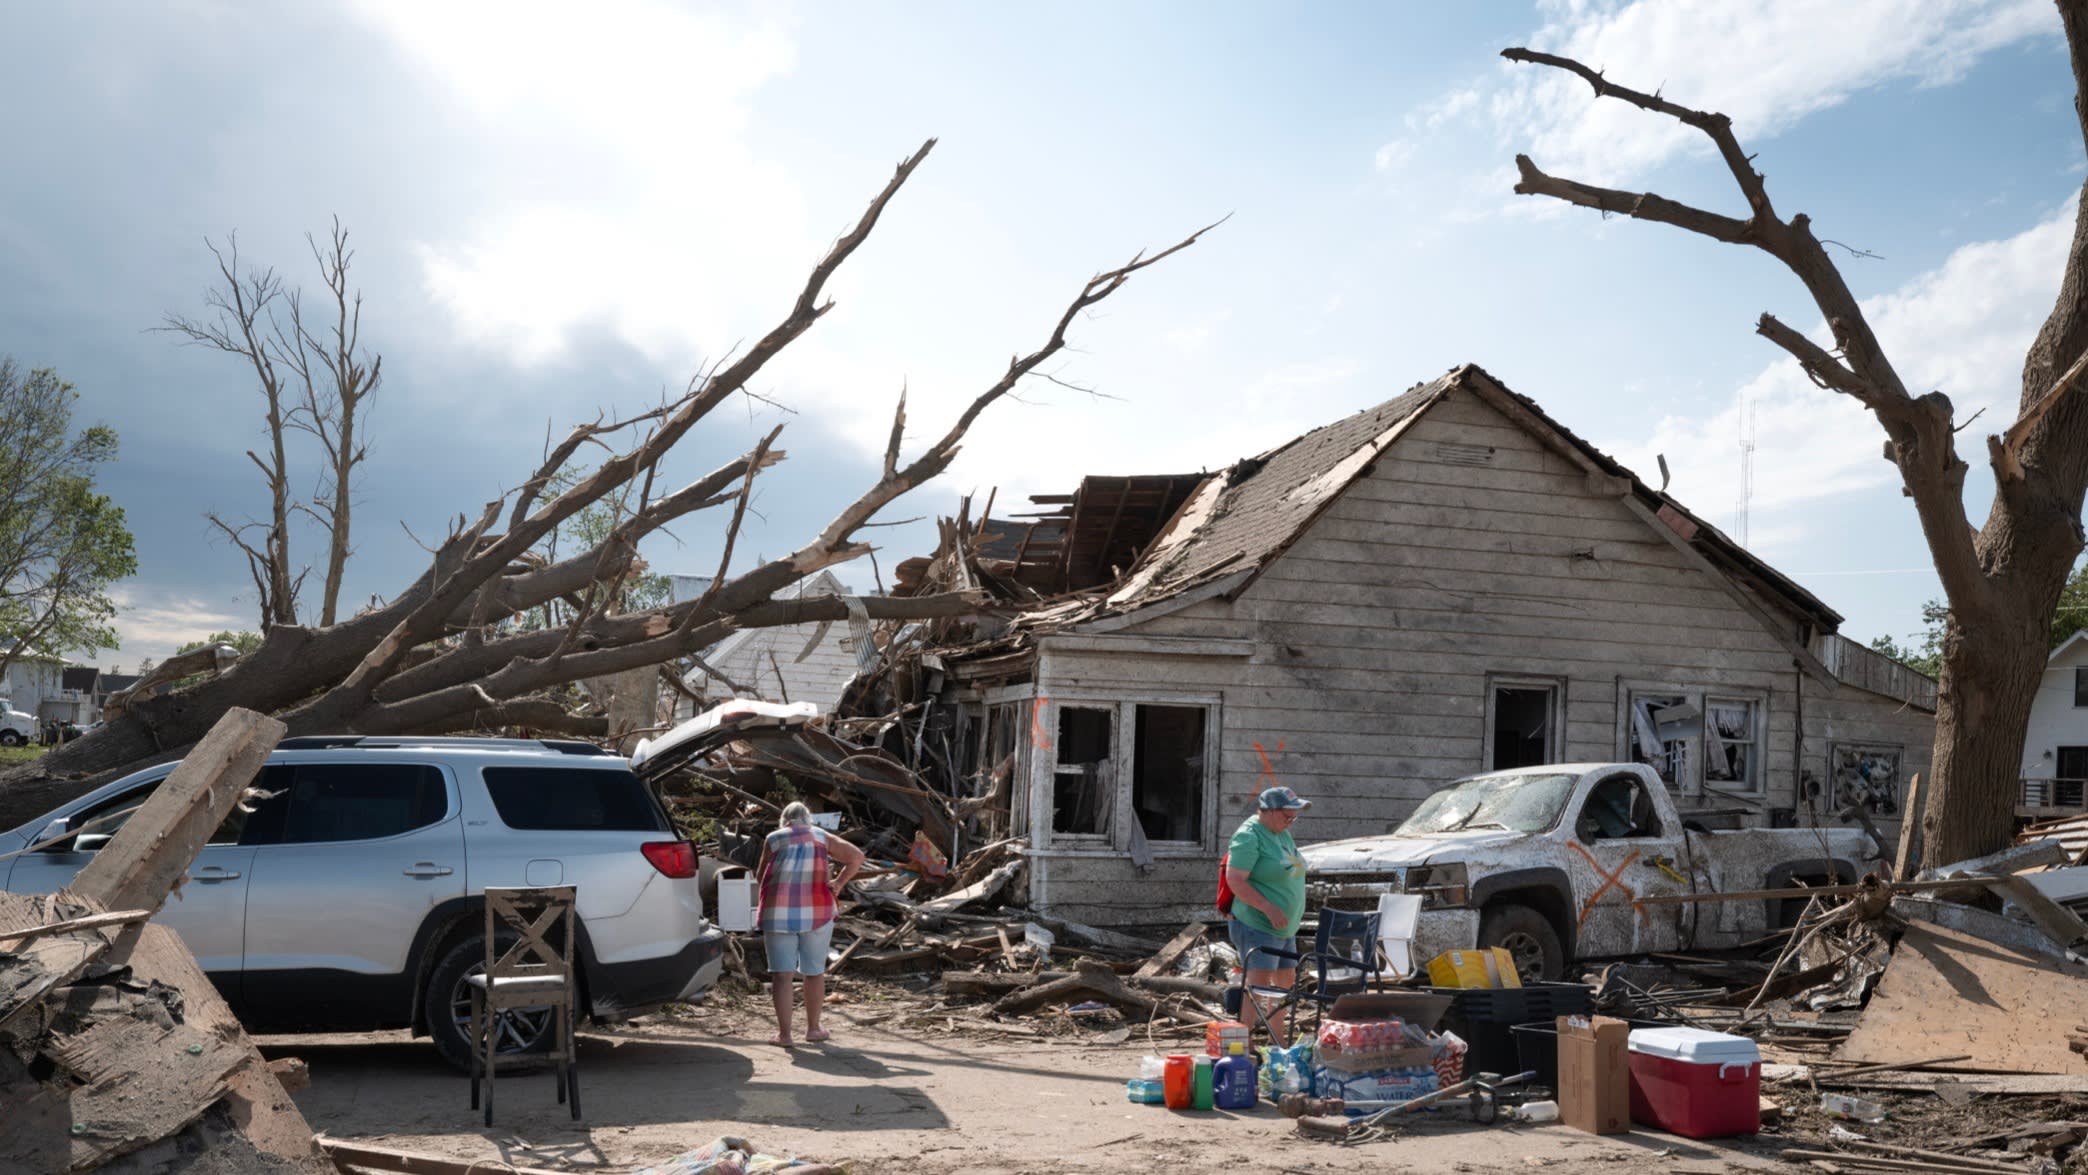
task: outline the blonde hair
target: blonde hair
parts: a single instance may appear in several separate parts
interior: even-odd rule
[[[783,808],[778,828],[788,828],[795,825],[811,825],[811,813],[808,807],[802,802],[793,801]]]

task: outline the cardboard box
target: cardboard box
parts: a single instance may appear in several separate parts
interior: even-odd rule
[[[1630,1131],[1629,1023],[1622,1020],[1599,1016],[1559,1016],[1556,1023],[1558,1035],[1558,1100],[1561,1122],[1590,1134],[1622,1134]]]
[[[1488,949],[1443,951],[1426,965],[1431,985],[1440,988],[1518,988],[1522,985],[1511,954],[1506,948],[1497,947]]]

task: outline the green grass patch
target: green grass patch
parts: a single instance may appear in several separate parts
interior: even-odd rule
[[[48,748],[34,744],[14,747],[0,746],[0,765],[12,764],[30,761],[38,758],[47,752]]]

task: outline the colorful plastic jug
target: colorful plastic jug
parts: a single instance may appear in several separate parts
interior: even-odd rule
[[[1244,1045],[1236,1041],[1230,1045],[1229,1054],[1216,1063],[1214,1071],[1215,1090],[1214,1101],[1216,1108],[1224,1110],[1248,1110],[1254,1108],[1258,1100],[1257,1067],[1252,1059],[1246,1055]]]
[[[1215,1107],[1215,1059],[1207,1056],[1194,1056],[1192,1109],[1207,1111]]]
[[[1164,1105],[1170,1109],[1181,1110],[1191,1108],[1194,1094],[1194,1073],[1193,1058],[1185,1053],[1167,1056],[1164,1066],[1162,1081]]]

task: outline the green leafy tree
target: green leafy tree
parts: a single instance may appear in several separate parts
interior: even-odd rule
[[[2049,645],[2054,648],[2078,631],[2088,627],[2088,563],[2075,568],[2062,589],[2050,628]]]
[[[97,468],[116,457],[116,432],[100,424],[74,432],[71,415],[78,393],[48,368],[24,372],[10,357],[0,356],[0,639],[0,673],[27,649],[92,654],[118,645],[112,623],[118,611],[106,591],[109,585],[136,572],[136,558],[122,509],[94,488]]]

